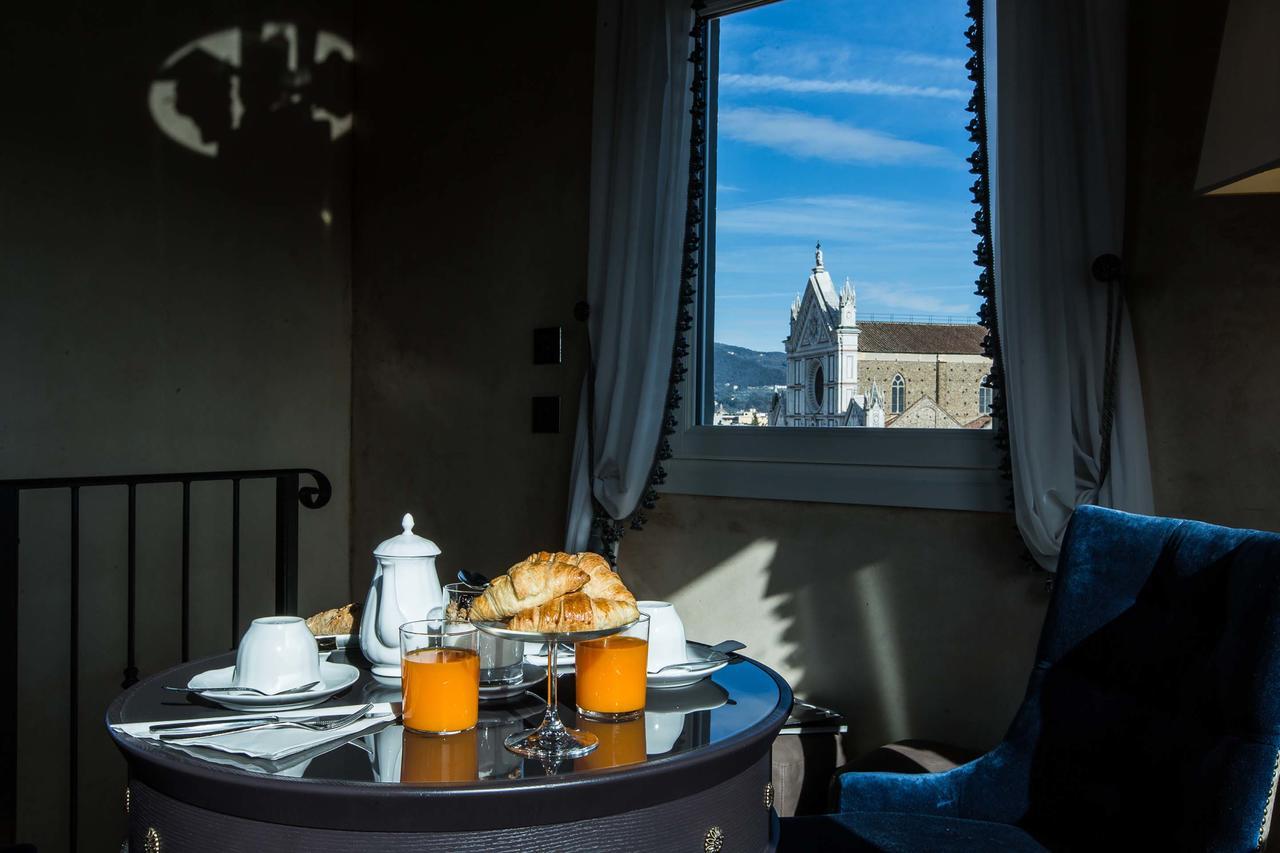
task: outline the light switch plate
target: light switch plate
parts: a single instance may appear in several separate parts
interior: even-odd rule
[[[562,363],[562,328],[558,327],[551,327],[535,328],[533,334],[533,363],[537,365]]]

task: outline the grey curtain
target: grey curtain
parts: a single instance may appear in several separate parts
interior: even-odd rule
[[[601,0],[598,7],[588,260],[589,331],[594,359],[594,407],[584,385],[574,452],[566,548],[574,552],[588,547],[594,498],[614,520],[632,514],[647,486],[660,434],[671,367],[680,286],[687,194],[692,70],[688,60],[693,19],[688,0]],[[593,417],[593,435],[589,435],[587,416]]]
[[[1125,180],[1125,52],[1127,4],[1124,0],[988,0],[987,33],[995,36],[994,67],[986,71],[992,162],[996,300],[1001,331],[1017,524],[1032,554],[1043,568],[1054,570],[1065,527],[1075,506],[1089,503],[1142,513],[1154,511],[1140,379],[1128,316],[1120,317],[1109,475],[1103,478],[1104,389],[1109,309],[1107,286],[1092,279],[1092,259],[1104,253],[1122,254]]]

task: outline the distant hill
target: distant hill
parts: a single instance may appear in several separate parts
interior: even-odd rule
[[[751,408],[766,412],[771,404],[775,385],[785,384],[786,356],[785,352],[761,352],[742,347],[716,342],[713,346],[713,379],[716,402],[729,411],[744,411]]]
[[[714,343],[713,368],[714,381],[717,386],[728,384],[742,387],[779,385],[785,383],[786,352],[762,352],[718,342]]]

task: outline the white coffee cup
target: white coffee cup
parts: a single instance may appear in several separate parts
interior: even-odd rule
[[[317,642],[302,618],[291,616],[275,616],[254,619],[239,645],[233,679],[233,686],[251,688],[268,693],[276,693],[320,680],[319,657]]]
[[[645,600],[636,602],[639,610],[650,617],[649,643],[647,668],[649,672],[655,672],[667,665],[686,662],[687,654],[685,630],[673,604],[663,601]]]

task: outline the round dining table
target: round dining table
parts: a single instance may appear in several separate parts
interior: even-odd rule
[[[123,733],[116,725],[237,715],[190,693],[166,690],[203,671],[234,664],[230,653],[183,664],[140,681],[113,701],[107,713],[108,730],[128,763],[127,803],[130,853],[305,851],[312,853],[363,851],[703,851],[763,851],[773,849],[777,828],[771,779],[771,745],[792,709],[792,690],[774,671],[746,657],[731,654],[732,663],[693,685],[674,689],[648,689],[644,717],[629,723],[605,724],[576,719],[572,666],[562,669],[558,686],[562,719],[597,734],[601,746],[581,759],[552,762],[516,756],[502,745],[507,736],[538,725],[544,712],[545,671],[526,664],[528,688],[507,698],[481,702],[478,727],[466,734],[439,739],[408,732],[392,717],[355,737],[324,743],[303,753],[272,761],[209,749],[180,747]],[[375,677],[357,653],[338,650],[329,659],[361,668],[358,681],[309,711],[400,701],[399,681]]]

